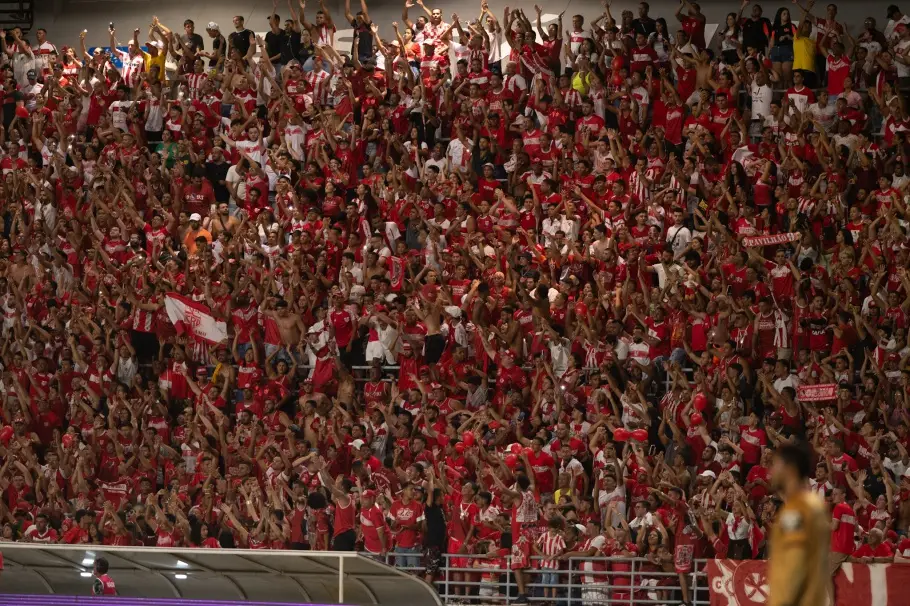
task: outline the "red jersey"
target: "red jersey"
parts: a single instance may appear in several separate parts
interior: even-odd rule
[[[840,522],[838,528],[832,531],[831,540],[831,550],[837,553],[850,554],[854,553],[854,534],[856,523],[856,518],[853,510],[847,503],[840,503],[834,506],[832,513],[832,519]]]

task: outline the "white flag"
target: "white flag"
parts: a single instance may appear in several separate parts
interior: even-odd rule
[[[211,310],[206,306],[176,293],[167,293],[165,299],[165,306],[167,314],[178,334],[188,334],[199,340],[214,344],[218,344],[227,339],[227,330],[225,322],[215,319],[211,314]]]

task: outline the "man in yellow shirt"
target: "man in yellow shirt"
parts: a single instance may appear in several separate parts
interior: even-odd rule
[[[166,61],[167,51],[166,53],[167,43],[156,40],[148,42],[148,52],[144,52],[146,67],[146,71],[149,72],[150,77],[154,77],[153,68],[157,68],[157,80],[161,82],[165,82]]]
[[[149,34],[148,52],[144,54],[146,61],[146,71],[151,73],[153,67],[158,66],[157,79],[161,82],[166,81],[166,60],[172,44],[173,39],[173,35],[172,31],[159,22],[156,16],[151,27]]]
[[[805,85],[814,89],[818,81],[815,74],[817,45],[816,39],[812,35],[812,29],[815,18],[810,15],[811,8],[814,3],[810,0],[809,4],[802,8],[803,14],[793,42],[793,71],[802,72]]]

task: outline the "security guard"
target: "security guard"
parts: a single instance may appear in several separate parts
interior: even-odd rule
[[[770,606],[818,606],[828,603],[829,587],[831,580],[829,568],[830,516],[825,503],[820,496],[809,490],[808,481],[812,462],[806,444],[787,444],[776,450],[772,472],[772,484],[785,501],[779,511],[771,530],[768,580],[770,588]]]

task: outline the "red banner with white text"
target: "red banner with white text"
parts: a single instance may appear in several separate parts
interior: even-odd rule
[[[834,578],[836,606],[895,606],[909,604],[906,591],[910,584],[910,564],[864,564],[844,563]],[[710,606],[763,606],[769,602],[769,588],[766,575],[766,560],[709,560],[706,565],[710,595]]]
[[[795,232],[793,233],[785,233],[747,237],[743,238],[742,243],[744,247],[763,247],[770,246],[792,242],[798,240],[801,234]]]
[[[797,398],[802,402],[820,401],[836,399],[839,385],[835,383],[826,384],[802,385],[798,387]]]

